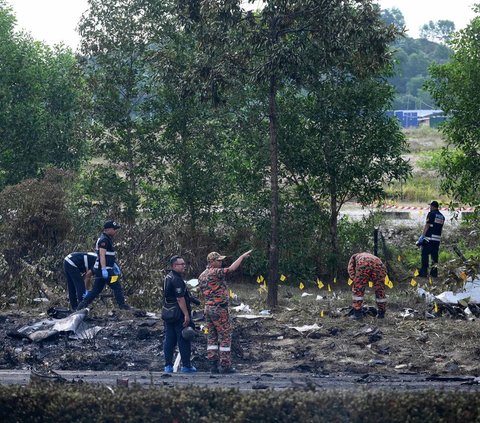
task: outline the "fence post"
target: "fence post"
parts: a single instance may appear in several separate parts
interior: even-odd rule
[[[374,244],[374,255],[377,256],[378,256],[378,227],[375,227],[373,233],[374,240],[373,238]]]

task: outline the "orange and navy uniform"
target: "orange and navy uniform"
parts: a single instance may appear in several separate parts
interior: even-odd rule
[[[359,253],[354,255],[349,259],[348,270],[349,277],[353,280],[352,291],[352,297],[353,301],[352,305],[355,310],[361,310],[363,302],[364,294],[366,287],[369,282],[373,282],[373,288],[375,292],[377,306],[379,311],[386,311],[386,305],[385,287],[384,283],[387,272],[386,268],[381,259],[369,253]]]
[[[229,268],[216,268],[208,266],[205,270],[199,277],[199,286],[205,301],[205,317],[208,331],[207,338],[207,357],[209,360],[216,361],[220,360],[221,367],[226,368],[231,367],[231,343],[232,327],[228,310],[229,302],[229,292],[226,283],[225,278],[228,273]]]

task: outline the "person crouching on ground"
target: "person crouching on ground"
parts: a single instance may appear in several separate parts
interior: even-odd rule
[[[250,257],[251,249],[240,256],[231,266],[223,268],[222,264],[225,257],[216,252],[209,253],[207,257],[207,267],[198,278],[200,290],[203,295],[205,302],[205,317],[208,331],[207,340],[207,357],[210,363],[212,373],[221,373],[226,374],[236,372],[232,367],[231,352],[231,340],[232,328],[229,315],[229,293],[225,279],[226,275],[236,270],[245,258]],[[218,366],[220,360],[220,369]]]
[[[64,272],[67,283],[68,292],[71,309],[75,311],[78,305],[86,295],[89,289],[88,284],[93,273],[93,269],[94,265],[97,260],[97,254],[92,252],[73,252],[64,257]]]
[[[386,268],[381,259],[369,253],[363,252],[352,255],[348,264],[348,271],[349,277],[353,280],[352,291],[352,297],[353,301],[352,305],[354,312],[352,319],[363,319],[363,313],[362,308],[365,290],[368,283],[372,281],[375,293],[378,310],[377,318],[384,318],[386,309],[386,304],[385,287],[384,283],[387,272]]]
[[[167,373],[173,373],[173,358],[175,346],[178,345],[182,363],[180,371],[183,373],[194,373],[198,371],[191,363],[191,341],[182,337],[182,329],[192,326],[191,321],[191,313],[190,296],[185,282],[183,276],[185,272],[186,266],[184,259],[177,255],[170,258],[170,262],[171,270],[165,278],[164,287],[164,303],[169,304],[176,303],[181,311],[179,320],[169,321],[164,320],[164,350],[165,366],[164,371]]]

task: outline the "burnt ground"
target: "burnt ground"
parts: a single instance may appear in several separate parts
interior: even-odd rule
[[[38,343],[13,335],[22,326],[47,318],[48,305],[28,310],[5,310],[0,315],[0,337],[2,345],[0,356],[0,383],[28,383],[31,369],[48,376],[49,372],[56,378],[59,374],[69,381],[109,383],[136,383],[155,386],[169,386],[196,384],[217,387],[236,387],[241,389],[330,388],[347,388],[362,386],[385,389],[478,389],[477,377],[480,373],[479,321],[460,318],[442,310],[436,315],[420,300],[412,297],[391,295],[387,316],[383,321],[367,315],[362,321],[351,321],[346,315],[348,311],[348,292],[333,293],[317,299],[316,294],[302,297],[301,291],[291,288],[280,291],[281,303],[277,310],[266,316],[260,313],[263,302],[255,287],[246,290],[253,293],[249,299],[245,294],[242,300],[250,306],[256,318],[247,319],[239,316],[241,312],[233,312],[233,358],[237,375],[209,376],[206,356],[206,338],[202,333],[193,344],[192,361],[199,371],[196,375],[163,375],[163,325],[157,314],[139,310],[125,311],[97,303],[86,320],[87,325],[102,327],[95,337],[83,340],[75,339],[72,333],[61,333]],[[412,304],[412,311],[404,313],[404,305]],[[311,327],[304,331],[295,330],[306,325]]]

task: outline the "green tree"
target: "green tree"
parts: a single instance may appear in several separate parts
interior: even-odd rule
[[[385,9],[381,11],[381,16],[387,25],[395,25],[399,30],[403,31],[405,27],[405,20],[403,15],[400,9],[393,7],[395,8]]]
[[[86,153],[85,133],[88,107],[85,84],[78,70],[77,62],[71,51],[61,46],[52,49],[34,40],[28,34],[14,32],[15,17],[8,7],[0,0],[0,184],[0,188],[36,176],[47,167],[56,167],[68,169],[78,169]]]
[[[442,43],[446,43],[450,39],[452,35],[455,31],[455,25],[453,21],[447,20],[439,20],[435,22],[430,21],[422,26],[420,32],[420,37],[427,39],[431,41],[436,41]]]
[[[446,136],[448,143],[443,152],[444,162],[440,170],[444,178],[442,187],[456,199],[466,203],[478,205],[480,201],[480,128],[478,124],[480,120],[480,97],[478,89],[480,81],[480,64],[477,58],[480,53],[480,48],[478,41],[480,34],[480,20],[477,15],[469,24],[466,28],[454,34],[449,44],[453,51],[453,55],[448,63],[441,65],[431,65],[430,70],[431,78],[426,82],[426,87],[438,105],[450,118],[440,129]],[[480,11],[480,6],[475,6],[474,10],[478,15]]]
[[[384,186],[395,180],[404,179],[409,175],[410,166],[401,156],[407,152],[407,143],[395,119],[385,115],[394,95],[393,88],[373,72],[363,77],[355,77],[349,73],[343,75],[339,74],[312,84],[307,93],[296,93],[284,97],[281,111],[284,121],[281,148],[282,162],[288,178],[296,188],[302,203],[314,205],[319,213],[324,209],[328,209],[331,248],[330,269],[332,277],[336,277],[339,253],[337,221],[341,208],[346,202],[354,199],[365,205],[385,198]]]
[[[356,74],[368,73],[370,69],[377,69],[389,61],[388,45],[398,33],[394,26],[387,27],[380,18],[380,10],[369,1],[342,1],[332,0],[320,3],[311,0],[297,1],[265,1],[262,8],[255,14],[242,12],[239,1],[214,2],[197,0],[184,0],[179,3],[198,38],[200,52],[195,59],[199,62],[199,68],[212,89],[212,98],[218,102],[224,88],[236,80],[242,80],[255,85],[259,92],[265,93],[269,130],[269,152],[270,212],[271,228],[270,232],[268,277],[269,285],[267,302],[269,306],[276,306],[279,274],[279,235],[280,221],[279,146],[280,119],[278,111],[278,96],[285,83],[293,82],[301,86],[302,81],[319,79],[338,67]]]
[[[152,168],[157,162],[155,133],[151,125],[153,113],[151,107],[151,103],[155,97],[155,88],[158,71],[151,66],[153,56],[159,54],[163,48],[163,33],[168,27],[170,3],[151,0],[89,0],[89,8],[82,18],[78,28],[81,36],[81,48],[84,55],[84,69],[94,96],[93,126],[92,135],[97,153],[108,162],[104,165],[112,172],[116,172],[126,179],[126,189],[122,195],[126,218],[132,220],[136,219],[140,198],[140,188]]]

